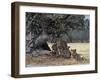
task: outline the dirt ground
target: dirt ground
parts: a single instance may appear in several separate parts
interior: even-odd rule
[[[69,65],[84,64],[88,64],[89,62],[89,43],[84,43],[86,44],[82,43],[76,43],[78,44],[74,43],[69,43],[69,45],[73,50],[74,48],[78,50],[76,51],[81,54],[86,60],[82,61],[83,62],[78,61],[73,58],[69,58],[69,59],[61,57],[51,56],[47,55],[43,55],[35,57],[31,57],[31,55],[30,54],[26,54],[26,67],[42,66],[56,66]]]

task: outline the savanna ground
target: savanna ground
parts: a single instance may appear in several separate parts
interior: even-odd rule
[[[26,67],[27,67],[31,66],[29,67],[34,66],[52,66],[57,65],[55,66],[67,65],[82,64],[88,64],[89,62],[89,43],[68,43],[68,46],[70,46],[70,49],[76,49],[78,54],[82,55],[85,59],[83,62],[78,61],[73,58],[67,59],[65,58],[52,56],[44,55],[39,56],[35,57],[31,57],[31,55],[27,54],[26,55]]]

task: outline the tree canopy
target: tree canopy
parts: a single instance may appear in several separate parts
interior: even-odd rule
[[[64,14],[55,14],[39,13],[35,13],[27,12],[26,15],[26,36],[30,31],[34,36],[33,35],[34,39],[36,37],[42,33],[44,30],[48,35],[53,37],[53,39],[55,38],[59,38],[62,34],[67,35],[67,36],[69,40],[69,42],[72,42],[73,31],[75,33],[74,29],[75,31],[76,29],[76,35],[78,31],[79,33],[80,31],[80,37],[82,33],[83,35],[82,31],[85,32],[87,32],[88,33],[87,36],[89,33],[89,19],[85,19],[85,15],[80,15]],[[83,37],[85,37],[84,35]],[[88,41],[87,39],[86,41]]]

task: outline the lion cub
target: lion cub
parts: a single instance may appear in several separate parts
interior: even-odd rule
[[[82,61],[83,59],[83,57],[75,51],[77,50],[75,49],[71,49],[71,52],[72,58],[76,59],[78,61]]]

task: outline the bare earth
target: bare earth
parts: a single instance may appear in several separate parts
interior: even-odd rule
[[[76,49],[78,54],[80,54],[87,60],[85,60],[81,62],[76,60],[72,58],[68,59],[65,58],[52,56],[44,55],[39,56],[35,57],[31,57],[31,55],[27,54],[26,55],[26,67],[39,66],[56,66],[67,65],[82,64],[88,64],[89,62],[89,43],[70,43],[68,44],[70,47],[70,49]]]

